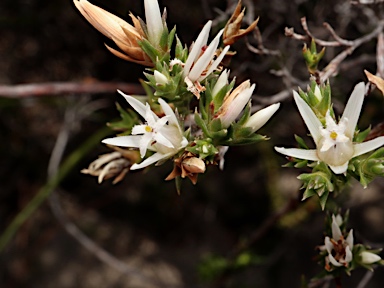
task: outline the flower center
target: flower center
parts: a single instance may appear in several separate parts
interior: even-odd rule
[[[153,132],[153,131],[152,127],[151,127],[147,125],[145,127],[145,131],[149,133],[149,132]]]
[[[331,139],[336,140],[338,135],[335,131],[332,131],[329,136],[330,136]]]

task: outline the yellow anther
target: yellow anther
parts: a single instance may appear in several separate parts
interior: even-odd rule
[[[146,127],[145,125],[145,131],[148,132],[152,132],[152,128],[151,127],[147,125]]]
[[[337,140],[336,139],[338,135],[335,131],[332,131],[330,134],[330,138],[332,138],[333,140]]]

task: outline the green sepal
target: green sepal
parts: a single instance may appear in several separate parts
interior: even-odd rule
[[[294,136],[296,141],[298,144],[299,148],[305,149],[309,149],[304,140],[299,136],[295,134]]]
[[[188,54],[188,49],[182,45],[182,43],[176,34],[176,40],[175,53],[175,57],[183,62],[185,62],[187,58]]]
[[[371,130],[371,127],[368,127],[367,129],[361,132],[357,133],[357,134],[354,139],[354,142],[358,143],[362,143],[367,137]]]
[[[136,113],[132,110],[131,109],[127,110],[123,109],[120,105],[120,104],[116,103],[116,107],[120,114],[121,120],[113,122],[107,123],[107,126],[116,131],[123,131],[120,135],[127,135],[131,134],[132,127],[139,123],[139,119]]]
[[[320,88],[319,86],[322,96],[322,98],[316,108],[321,116],[324,117],[325,117],[328,110],[330,109],[331,105],[331,88],[329,82],[328,80],[326,85],[320,85]]]
[[[205,122],[201,117],[199,113],[195,112],[194,114],[194,118],[196,125],[200,127],[201,128],[203,132],[206,137],[212,138],[211,133],[209,131],[207,126]]]
[[[185,150],[194,154],[199,155],[199,158],[207,160],[209,162],[213,163],[215,157],[218,153],[218,151],[216,147],[212,144],[212,139],[208,138],[204,138],[206,139],[196,139],[192,144],[192,145],[186,147]]]

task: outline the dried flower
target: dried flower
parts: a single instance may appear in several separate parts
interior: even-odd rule
[[[122,19],[107,11],[97,6],[92,4],[86,0],[74,0],[74,3],[77,8],[90,24],[94,26],[97,30],[110,39],[121,49],[121,52],[107,45],[108,50],[116,56],[125,60],[148,66],[153,66],[152,62],[145,52],[143,51],[138,42],[139,41],[146,37],[138,19],[133,14],[129,14],[134,25],[133,26]]]
[[[240,38],[246,35],[251,32],[255,29],[259,19],[257,19],[250,25],[245,29],[241,29],[241,26],[244,15],[245,9],[241,10],[241,0],[239,0],[235,10],[231,17],[228,21],[224,29],[223,37],[223,41],[224,45],[231,45],[237,41]]]
[[[188,177],[194,185],[197,183],[198,174],[201,174],[205,172],[206,168],[205,162],[192,153],[186,152],[180,157],[174,160],[174,167],[173,171],[169,174],[165,180],[171,180],[179,176],[183,178]]]
[[[332,238],[325,236],[325,246],[323,246],[328,254],[325,259],[326,263],[325,269],[328,271],[332,270],[331,264],[336,267],[340,267],[343,266],[347,267],[352,260],[353,256],[352,252],[354,239],[353,238],[353,229],[350,230],[346,239],[343,236],[340,228],[334,215],[332,215]]]
[[[100,184],[103,180],[115,177],[113,184],[115,184],[121,181],[129,170],[130,166],[138,160],[138,155],[136,151],[127,150],[116,147],[111,147],[116,151],[102,155],[100,155],[97,159],[90,163],[88,168],[80,170],[82,173],[87,174],[98,177],[98,181]]]
[[[374,75],[366,70],[364,70],[365,73],[369,81],[370,82],[377,86],[377,87],[381,92],[384,96],[384,81],[381,77]]]

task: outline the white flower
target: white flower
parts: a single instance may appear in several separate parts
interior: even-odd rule
[[[294,91],[294,99],[301,115],[313,138],[317,148],[308,150],[304,149],[275,147],[276,151],[285,155],[301,159],[316,161],[323,161],[330,167],[335,174],[339,174],[346,173],[349,161],[353,158],[378,148],[384,144],[384,136],[380,137],[361,143],[353,143],[353,137],[361,110],[364,98],[365,90],[365,84],[362,82],[357,84],[352,93],[345,108],[344,112],[338,124],[333,119],[328,111],[326,117],[326,125],[324,127],[309,105]]]
[[[331,229],[332,227],[332,238],[325,236],[325,248],[328,254],[326,257],[326,268],[329,272],[331,269],[328,263],[330,263],[334,266],[339,267],[343,266],[347,267],[350,262],[352,261],[353,257],[352,252],[354,239],[353,238],[353,230],[351,229],[346,239],[344,237],[337,222],[336,216],[332,215],[332,220],[333,218]]]
[[[159,46],[160,39],[164,29],[165,28],[162,19],[158,2],[157,0],[144,0],[145,14],[146,18],[146,22],[148,34],[148,39],[151,44],[155,47]]]
[[[228,51],[230,46],[226,46],[217,58],[213,60],[217,50],[223,30],[222,29],[207,47],[207,42],[212,21],[208,21],[198,36],[196,40],[193,44],[184,67],[183,74],[184,80],[188,87],[188,90],[195,94],[197,97],[202,90],[197,83],[201,82],[215,70],[218,66]]]
[[[187,139],[183,136],[183,132],[171,107],[163,100],[159,98],[159,102],[166,116],[160,118],[151,110],[148,103],[145,105],[133,97],[125,94],[120,91],[118,92],[124,96],[128,103],[144,118],[146,122],[145,124],[137,125],[132,128],[132,135],[126,136],[120,136],[112,138],[104,139],[103,143],[116,146],[138,148],[140,151],[141,158],[144,158],[147,150],[155,151],[156,153],[146,159],[139,164],[132,165],[131,170],[134,170],[143,168],[161,160],[167,159],[178,153],[183,148],[188,144]]]
[[[381,257],[378,255],[374,253],[368,251],[364,251],[360,253],[361,261],[364,264],[372,264],[381,260]]]

